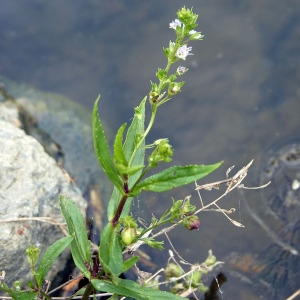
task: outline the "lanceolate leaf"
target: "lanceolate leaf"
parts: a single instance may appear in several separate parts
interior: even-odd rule
[[[135,108],[135,112],[133,120],[127,132],[126,139],[124,145],[124,150],[127,161],[129,161],[133,152],[144,133],[145,111],[146,96],[142,101],[139,106]],[[139,166],[145,165],[144,164],[145,150],[144,145],[145,147],[145,140],[143,140],[132,161],[130,167]],[[129,187],[136,182],[143,170],[141,169],[129,178]]]
[[[115,169],[113,161],[110,155],[108,146],[100,119],[98,115],[98,103],[100,99],[100,95],[95,102],[93,110],[93,117],[92,115],[93,123],[92,121],[93,129],[93,136],[94,146],[97,158],[102,168],[106,175],[111,181],[119,190],[119,191],[123,192],[122,185],[120,181],[117,173]]]
[[[122,196],[122,195],[119,190],[119,189],[114,186],[114,188],[109,201],[107,208],[107,215],[108,221],[111,221],[112,217],[113,218],[118,206],[120,200]]]
[[[73,240],[73,236],[67,236],[57,241],[48,248],[42,257],[38,267],[36,271],[36,273],[35,277],[39,286],[41,286],[44,279],[46,275],[52,264],[56,259],[65,249],[71,242]]]
[[[90,278],[90,273],[87,268],[86,263],[92,264],[90,253],[90,244],[88,240],[84,219],[75,203],[70,199],[66,198],[65,196],[61,195],[59,199],[59,205],[63,215],[67,223],[68,231],[70,235],[74,236],[74,240],[72,241],[70,245],[72,256],[77,267],[83,274],[85,277]]]
[[[123,147],[123,134],[127,124],[125,122],[119,129],[115,138],[114,147],[114,156],[115,162],[122,165],[126,167],[128,166],[128,163],[125,157],[125,155]]]
[[[93,279],[91,281],[95,289],[99,291],[117,294],[118,295],[127,297],[140,300],[180,300],[187,299],[167,292],[154,289],[142,286],[135,282],[130,280],[120,280],[117,285],[105,280]]]
[[[109,222],[104,228],[101,234],[99,252],[99,258],[102,265],[106,273],[112,273],[113,277],[117,277],[121,274],[123,265],[122,248],[120,238],[117,232],[117,228],[112,226],[113,225]]]
[[[161,192],[173,189],[174,188],[185,185],[206,176],[213,171],[219,167],[222,163],[218,163],[211,165],[197,165],[183,166],[185,167],[179,166],[174,166],[147,178],[136,186],[133,196],[134,195],[138,194],[141,190],[145,190],[157,192]]]
[[[123,263],[122,273],[125,272],[135,265],[136,263],[139,259],[139,257],[138,256],[134,256],[130,258]]]

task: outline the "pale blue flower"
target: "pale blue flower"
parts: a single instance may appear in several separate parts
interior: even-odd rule
[[[169,25],[171,26],[168,28],[171,28],[175,30],[176,30],[177,27],[181,27],[182,23],[177,19],[174,20],[176,21],[172,21]]]
[[[194,54],[190,53],[192,51],[192,47],[187,47],[187,45],[184,45],[182,46],[177,50],[176,55],[178,58],[185,60],[188,55],[192,55]]]
[[[203,38],[205,36],[201,34],[201,33],[194,30],[192,30],[188,33],[193,37],[190,37],[194,40],[198,40]]]
[[[186,72],[187,72],[188,69],[186,67],[180,66],[177,68],[177,73],[178,75],[182,75]]]

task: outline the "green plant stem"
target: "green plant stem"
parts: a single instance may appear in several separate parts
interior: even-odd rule
[[[141,180],[145,175],[151,168],[151,167],[149,164],[143,171],[137,180],[134,184],[130,189],[129,193],[133,192],[135,187]]]
[[[168,219],[157,223],[151,226],[142,232],[140,236],[142,236],[146,234],[148,232],[160,226],[165,224],[170,223],[178,217],[171,217],[169,218]]]
[[[49,300],[53,299],[45,293],[46,292],[40,291],[39,292],[43,297],[44,298],[48,300]]]
[[[144,133],[142,137],[137,144],[133,152],[129,161],[128,165],[131,166],[133,160],[136,154],[136,153],[139,149],[141,144],[145,139],[152,127],[154,122],[157,110],[157,105],[153,105],[152,108],[152,112],[150,120],[147,128]]]
[[[82,297],[82,300],[89,300],[89,296],[90,296],[94,288],[90,282],[86,287],[85,291]]]
[[[131,166],[134,158],[142,143],[146,138],[150,131],[154,123],[157,111],[158,106],[166,102],[172,98],[168,95],[163,99],[157,103],[152,104],[152,108],[151,117],[148,125],[142,137],[138,142],[132,154],[128,163],[128,166]],[[127,193],[121,199],[115,214],[111,222],[114,227],[116,226],[118,222],[125,204],[128,198],[128,194],[134,191],[135,186],[138,184],[151,167],[147,166],[143,171],[139,177]],[[172,64],[176,62],[178,59],[173,60],[177,51],[181,45],[183,37],[178,37],[176,41],[176,45],[172,54],[168,61],[167,65],[165,69],[167,75]],[[161,79],[158,88],[159,95],[163,88],[164,83]],[[175,218],[171,218],[159,224],[162,225],[173,220]],[[151,228],[152,230],[160,225],[155,226]]]

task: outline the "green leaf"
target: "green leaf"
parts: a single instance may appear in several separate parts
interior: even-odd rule
[[[113,227],[110,221],[104,228],[101,234],[99,250],[99,258],[102,265],[104,269],[107,274],[112,273],[113,277],[118,277],[122,272],[123,261],[122,250],[122,246],[119,235],[117,232],[117,227]]]
[[[122,296],[129,297],[140,300],[180,300],[187,299],[167,292],[154,289],[142,286],[135,282],[130,280],[120,280],[117,285],[105,280],[93,279],[92,278],[91,282],[95,289],[99,291],[104,292],[113,293]]]
[[[12,298],[12,299],[29,300],[35,300],[38,294],[38,292],[24,291],[16,291],[9,288],[6,284],[2,283],[0,283],[0,290],[1,290],[9,294]]]
[[[67,223],[68,231],[70,235],[74,236],[74,238],[70,245],[72,256],[75,264],[85,277],[90,278],[91,274],[87,268],[86,263],[92,265],[92,262],[90,254],[90,244],[88,240],[84,219],[75,203],[71,200],[60,194],[59,201],[59,205],[63,215]]]
[[[93,110],[93,114],[92,118],[93,120],[92,124],[93,128],[93,138],[94,146],[97,158],[99,163],[103,170],[106,175],[117,188],[123,193],[122,184],[119,178],[112,159],[109,152],[108,146],[103,129],[100,119],[98,115],[98,103],[100,99],[100,95],[95,102]]]
[[[125,155],[123,147],[123,134],[125,129],[127,125],[125,122],[119,129],[115,138],[114,147],[114,158],[115,162],[124,166],[128,166],[128,163],[125,157]]]
[[[222,163],[222,162],[211,165],[202,165],[178,166],[174,166],[147,178],[136,186],[133,196],[139,193],[143,190],[159,192],[167,191],[177,187],[185,185],[197,180],[206,176],[219,167]]]
[[[107,215],[108,221],[111,221],[114,216],[114,215],[116,211],[120,200],[122,196],[122,195],[119,190],[119,189],[114,186],[114,188],[108,204],[107,209]],[[128,202],[128,199],[127,200]]]
[[[145,97],[142,101],[139,106],[135,108],[135,114],[131,124],[128,129],[126,136],[126,139],[124,143],[124,152],[126,160],[129,162],[130,159],[138,142],[144,133],[145,111],[145,104],[147,98]],[[120,200],[123,194],[120,192],[119,188],[114,187],[107,209],[107,214],[108,220],[112,219],[115,213],[118,206]],[[132,168],[136,167],[139,168],[144,165],[145,150],[144,145],[145,145],[144,141],[140,144],[140,149],[136,153],[134,157],[130,166]],[[129,187],[134,184],[141,174],[142,167],[129,177]],[[122,217],[128,216],[131,206],[132,198],[128,198],[122,212]]]
[[[139,106],[135,108],[135,112],[133,120],[127,132],[126,139],[124,145],[124,151],[126,159],[130,161],[132,155],[136,148],[137,144],[140,140],[144,133],[145,111],[145,105],[147,97],[145,97],[142,101]],[[132,160],[130,167],[139,166],[144,165],[145,151],[145,141],[144,139]],[[133,185],[142,173],[142,168],[132,176],[130,176],[129,181],[129,188]]]
[[[136,263],[139,259],[139,257],[138,256],[134,256],[130,258],[123,263],[122,273],[128,270],[136,264]]]
[[[46,275],[52,264],[55,260],[65,249],[71,242],[73,240],[73,236],[67,236],[57,241],[48,248],[42,257],[39,264],[38,268],[37,268],[35,277],[38,285],[40,288]]]

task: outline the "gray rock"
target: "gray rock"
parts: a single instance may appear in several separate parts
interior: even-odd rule
[[[1,84],[5,90],[14,100],[19,105],[26,109],[27,112],[37,120],[38,127],[48,134],[61,148],[64,158],[63,166],[71,176],[75,178],[76,183],[85,195],[89,195],[89,187],[97,187],[97,190],[101,185],[101,193],[104,204],[108,202],[108,198],[113,188],[106,179],[99,165],[95,155],[92,138],[92,130],[91,113],[81,106],[73,102],[69,99],[58,94],[43,92],[24,84],[19,84],[7,79],[1,78]],[[45,147],[45,143],[29,128],[27,133],[37,138]],[[51,152],[48,146],[47,153]]]
[[[4,108],[3,104],[0,104],[1,117],[0,124],[0,201],[1,205],[0,214],[1,225],[0,236],[0,271],[6,270],[5,282],[10,286],[14,280],[20,280],[25,283],[32,278],[25,251],[31,244],[40,248],[42,253],[55,241],[63,236],[62,232],[54,225],[37,221],[19,221],[9,222],[10,219],[28,217],[51,217],[62,223],[63,219],[58,206],[58,198],[61,193],[73,199],[80,207],[84,214],[86,204],[78,187],[74,185],[58,165],[55,160],[48,155],[34,137],[26,135],[23,130],[3,119],[9,119],[12,123],[14,119],[13,110]],[[59,270],[63,268],[69,253],[65,251],[56,262],[48,275],[48,279],[52,280]]]

